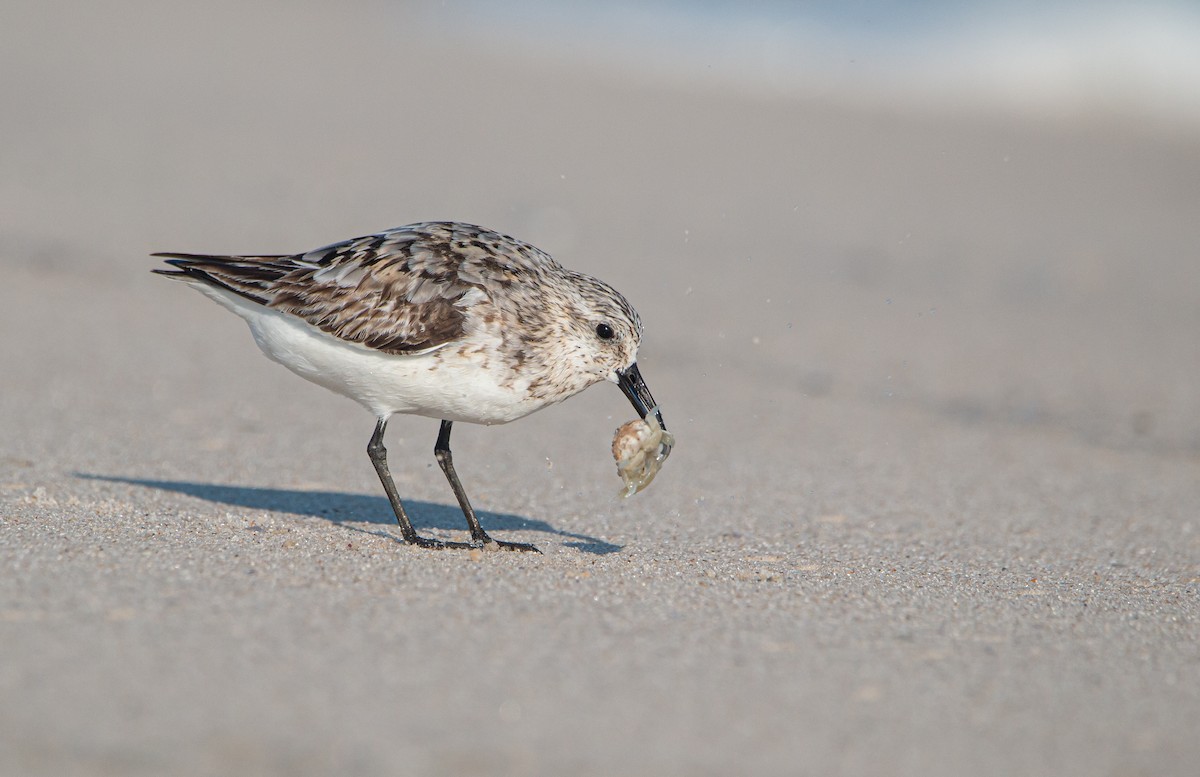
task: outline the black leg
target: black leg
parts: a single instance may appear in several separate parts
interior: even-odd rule
[[[389,471],[383,439],[386,426],[386,419],[381,418],[377,423],[367,449],[369,455],[393,509],[403,538],[406,543],[428,548],[469,547],[463,543],[448,543],[419,536],[412,525],[404,509]]]
[[[453,463],[449,441],[452,425],[452,421],[442,420],[435,448],[435,456],[449,483],[457,499],[467,521],[471,534],[471,545],[475,547],[540,552],[534,545],[521,543],[513,543],[493,540],[483,529],[458,478]]]

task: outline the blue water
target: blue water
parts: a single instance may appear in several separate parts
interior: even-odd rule
[[[991,105],[1009,109],[1064,113],[1099,110],[1200,123],[1200,3],[1159,0],[1141,2],[996,0],[905,2],[878,0],[815,1],[645,0],[638,2],[589,2],[585,0],[446,0],[439,11],[490,40],[515,40],[525,55],[568,56],[672,79],[787,95],[838,94],[857,99],[894,99]]]

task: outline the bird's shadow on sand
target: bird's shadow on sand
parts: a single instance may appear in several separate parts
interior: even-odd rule
[[[357,523],[369,523],[395,526],[395,519],[387,498],[340,492],[294,490],[120,477],[75,472],[77,478],[127,484],[179,493],[213,502],[251,509],[272,511],[319,518],[347,529],[395,539],[396,535],[384,530],[372,531],[351,525]],[[480,521],[488,531],[535,531],[575,540],[564,544],[586,553],[602,555],[618,552],[622,547],[594,537],[559,530],[544,521],[508,514],[476,511]],[[459,507],[406,499],[404,505],[416,529],[431,528],[447,531],[465,531],[465,519]]]

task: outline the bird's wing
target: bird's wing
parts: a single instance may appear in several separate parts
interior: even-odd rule
[[[157,272],[222,287],[265,306],[296,316],[340,339],[390,354],[411,354],[431,350],[464,337],[466,326],[466,308],[487,298],[476,271],[460,276],[460,266],[472,258],[470,249],[465,254],[442,225],[415,225],[338,243],[302,254],[287,256],[216,256],[168,253],[159,255],[176,269]]]

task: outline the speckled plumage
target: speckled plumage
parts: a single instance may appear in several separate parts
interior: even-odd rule
[[[259,346],[270,357],[305,378],[359,401],[379,418],[375,443],[382,450],[382,428],[395,412],[441,418],[447,459],[450,422],[459,421],[487,424],[508,422],[567,398],[603,379],[618,383],[642,416],[657,409],[635,365],[643,329],[639,317],[622,295],[600,280],[563,268],[546,253],[528,243],[476,226],[452,222],[432,222],[404,226],[293,255],[249,256],[161,254],[174,269],[155,271],[187,282],[246,320]],[[449,467],[448,474],[478,541],[473,515]],[[392,501],[403,530],[406,522],[397,499]],[[385,463],[379,477],[389,486]]]

